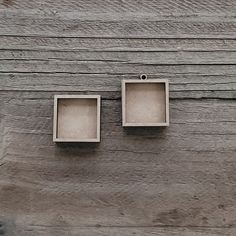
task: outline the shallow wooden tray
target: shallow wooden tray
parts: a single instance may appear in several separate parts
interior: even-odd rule
[[[122,80],[122,126],[169,126],[169,87],[167,79],[151,79],[149,80]]]
[[[99,95],[55,95],[54,100],[54,117],[53,140],[55,142],[100,142],[100,107],[101,99]]]

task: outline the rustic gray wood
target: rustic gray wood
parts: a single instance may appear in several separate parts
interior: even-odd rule
[[[140,236],[148,236],[152,235],[165,236],[197,236],[228,236],[235,235],[236,232],[235,229],[224,229],[192,228],[177,228],[169,227],[171,228],[143,227],[132,228],[120,227],[116,227],[112,228],[108,227],[102,228],[104,227],[90,228],[83,227],[77,228],[72,228],[68,229],[68,227],[51,227],[35,226],[31,226],[26,229],[22,230],[18,230],[18,233],[27,236],[35,235],[36,236],[48,236],[48,232],[52,235],[60,235],[64,236],[69,235],[75,236],[79,235],[88,236],[98,235],[99,236],[122,235],[133,236],[133,235]]]
[[[137,129],[131,130],[124,130],[121,126],[121,100],[103,100],[102,131],[102,140],[100,146],[75,145],[55,146],[52,141],[52,121],[53,93],[32,93],[23,93],[1,94],[4,102],[4,155],[1,168],[1,195],[0,208],[9,214],[13,214],[19,225],[49,225],[57,224],[62,221],[71,227],[78,226],[90,227],[98,225],[105,226],[161,226],[166,225],[185,226],[230,227],[234,225],[235,205],[234,191],[235,149],[236,121],[235,123],[236,103],[232,100],[172,100],[170,109],[171,113],[171,125],[168,129],[160,130]]]
[[[138,2],[131,0],[122,1],[116,0],[111,1],[99,0],[91,0],[88,2],[85,0],[72,0],[68,2],[67,0],[58,0],[55,2],[51,0],[41,0],[40,5],[39,12],[48,10],[50,14],[51,11],[54,10],[61,12],[69,12],[73,11],[78,10],[85,12],[96,13],[106,13],[110,12],[112,13],[135,12],[140,11],[148,13],[154,13],[158,10],[158,15],[178,13],[187,15],[192,13],[219,14],[226,14],[235,13],[236,8],[236,4],[233,0],[215,1],[205,0],[207,1],[200,0],[198,1],[190,0],[183,3],[181,0],[164,0],[158,1],[158,3],[154,0],[145,0]],[[35,10],[39,6],[38,1],[34,0],[18,0],[10,1],[4,0],[6,1],[2,1],[3,5],[3,9],[17,9]]]
[[[12,72],[0,73],[0,83],[1,91],[61,91],[68,93],[72,92],[85,93],[89,92],[105,94],[105,97],[113,97],[114,93],[118,97],[120,97],[120,85],[122,79],[133,79],[138,78],[134,71],[150,71],[152,67],[156,74],[149,74],[149,78],[165,78],[169,79],[170,85],[170,98],[220,98],[227,99],[225,98],[236,99],[236,80],[236,66],[189,66],[183,65],[181,66],[165,66],[161,67],[157,66],[138,68],[135,70],[132,65],[132,67],[127,66],[127,70],[120,74],[106,73],[97,74],[69,73],[60,72],[50,73],[43,73],[32,72],[26,73]],[[133,73],[129,75],[129,67],[131,72],[133,68]],[[88,71],[94,71],[93,68],[89,68]],[[122,67],[117,67],[117,72],[119,72],[119,68],[122,69]],[[74,68],[78,68],[77,64]],[[59,68],[66,68],[64,66]]]
[[[236,236],[236,177],[236,39],[236,1],[232,0],[186,0],[144,0],[140,1],[130,0],[56,0],[1,0],[0,5],[0,222],[0,235],[9,236],[62,236],[67,235],[95,236],[132,235],[145,236],[149,235],[172,236]],[[165,129],[132,128],[124,129],[121,125],[121,93],[120,88],[122,79],[137,79],[141,73],[147,74],[150,79],[168,79],[170,83],[170,126]],[[98,94],[102,95],[101,144],[66,144],[56,145],[52,142],[53,98],[54,94]]]
[[[83,0],[79,1],[59,1],[55,4],[54,2],[45,0],[39,2],[26,0],[22,1],[3,0],[0,11],[0,22],[1,26],[0,31],[0,35],[29,35],[67,37],[85,37],[89,36],[98,37],[175,37],[192,37],[199,38],[203,37],[216,38],[235,38],[235,11],[236,5],[234,0],[220,1],[214,1],[210,0],[204,1],[195,1],[191,0],[184,2],[180,0],[176,1],[172,0],[164,1],[151,1],[147,0],[139,2],[133,0],[125,1],[103,1],[105,0],[87,2]]]
[[[104,13],[84,12],[79,12],[79,5],[74,11],[66,12],[62,12],[50,10],[26,10],[22,11],[5,9],[1,10],[0,24],[1,24],[0,35],[19,35],[19,33],[25,36],[29,35],[69,37],[118,37],[178,37],[186,37],[201,38],[205,37],[212,38],[235,38],[236,21],[234,13],[228,14],[210,14],[206,13],[200,17],[197,15],[182,15],[170,13],[166,15],[159,15],[153,12],[149,13],[141,11],[133,12],[114,13],[109,11]]]
[[[216,51],[235,51],[236,44],[235,40],[231,39],[209,39],[205,38],[201,39],[187,38],[183,39],[179,38],[113,38],[100,37],[102,38],[90,37],[62,37],[24,36],[18,35],[20,36],[0,36],[0,49],[3,51],[11,50],[14,51],[19,50],[23,52],[24,50],[39,51],[44,51],[49,52],[53,51],[60,52],[70,52],[78,50],[95,51],[112,51],[116,52],[123,51],[157,51],[193,51],[202,52],[209,51],[207,52]]]

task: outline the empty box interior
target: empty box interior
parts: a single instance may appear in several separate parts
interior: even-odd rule
[[[141,83],[133,83],[125,82],[125,104],[123,104],[125,112],[125,116],[123,117],[125,120],[125,124],[138,124],[139,126],[158,125],[167,123],[167,107],[166,82],[160,83],[147,82]]]
[[[57,120],[56,135],[56,139],[63,140],[68,141],[66,140],[77,141],[81,141],[85,140],[86,141],[98,139],[99,136],[98,131],[98,104],[96,98],[57,98]]]

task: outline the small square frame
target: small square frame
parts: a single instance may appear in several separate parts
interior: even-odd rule
[[[54,98],[54,110],[53,129],[53,141],[56,142],[100,142],[100,130],[101,102],[101,96],[99,95],[55,95]],[[58,137],[58,117],[60,116],[59,111],[59,100],[63,100],[61,99],[96,99],[96,137],[94,138],[79,138],[81,137],[75,138],[62,138]]]
[[[169,126],[169,86],[168,79],[148,79],[142,80],[144,79],[139,80],[137,79],[133,79],[129,80],[125,79],[126,80],[122,80],[122,126],[125,127],[133,127],[140,126],[138,127],[155,126]],[[130,84],[164,84],[165,102],[166,103],[162,106],[166,106],[165,107],[164,111],[165,121],[161,122],[150,122],[152,123],[146,122],[127,122],[127,96],[126,91],[127,93],[127,86]]]

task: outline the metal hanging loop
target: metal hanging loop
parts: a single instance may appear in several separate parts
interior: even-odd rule
[[[147,80],[147,75],[145,74],[141,74],[140,77],[141,80]]]

